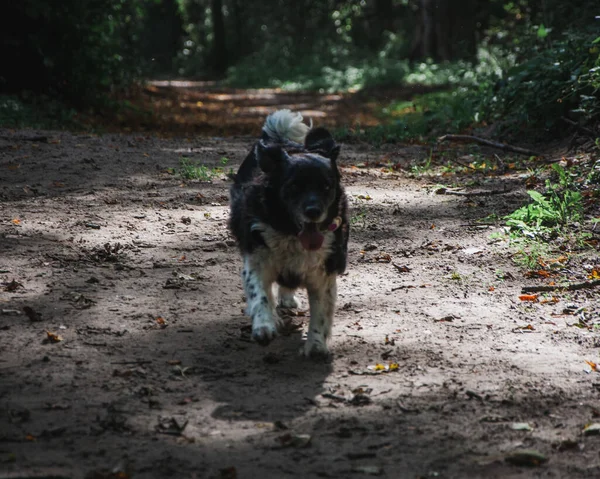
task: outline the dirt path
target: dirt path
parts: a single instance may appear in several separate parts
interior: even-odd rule
[[[290,317],[290,331],[265,349],[249,341],[249,320],[244,317],[239,255],[226,229],[229,183],[221,176],[208,183],[184,181],[176,174],[181,155],[215,166],[226,156],[234,168],[243,158],[253,139],[160,139],[150,136],[97,136],[62,133],[0,130],[0,478],[275,478],[352,477],[427,478],[600,477],[600,438],[581,434],[585,424],[597,421],[600,383],[596,372],[586,371],[586,360],[598,361],[598,334],[585,326],[598,315],[598,293],[592,289],[558,294],[559,303],[520,302],[521,286],[548,281],[528,279],[513,265],[506,243],[489,238],[497,228],[480,225],[478,218],[511,211],[524,199],[524,186],[517,176],[502,176],[484,185],[486,189],[508,189],[506,194],[470,197],[432,194],[431,181],[409,178],[403,169],[393,172],[354,165],[376,165],[383,156],[407,163],[428,153],[415,147],[380,150],[344,145],[343,177],[351,197],[353,222],[348,271],[339,281],[339,298],[331,346],[335,358],[331,364],[316,364],[297,356],[307,319],[302,312]],[[532,448],[549,460],[540,459],[509,455]],[[569,279],[577,282],[586,278],[574,268]],[[578,260],[599,264],[593,256]],[[377,363],[391,369],[377,372]],[[47,332],[61,336],[55,342]]]
[[[342,127],[364,127],[380,124],[382,120],[380,110],[392,101],[408,100],[419,94],[441,88],[415,85],[364,90],[353,93],[326,94],[315,92],[290,92],[277,89],[235,89],[221,86],[214,82],[174,81],[154,81],[127,98],[131,105],[130,109],[124,109],[115,117],[97,117],[93,119],[93,126],[109,132],[137,131],[147,131],[164,136],[206,135],[217,136],[248,135],[255,136],[266,116],[277,108],[287,108],[302,112],[306,118],[311,118],[317,124],[326,124],[329,128]]]

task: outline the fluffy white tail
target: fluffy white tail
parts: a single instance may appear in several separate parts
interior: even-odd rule
[[[274,141],[281,142],[292,141],[303,145],[306,135],[312,126],[312,121],[310,126],[303,123],[303,116],[298,112],[293,112],[288,109],[282,109],[271,114],[267,117],[262,130]]]

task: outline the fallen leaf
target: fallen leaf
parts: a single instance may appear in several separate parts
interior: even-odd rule
[[[534,294],[529,294],[531,295],[525,294],[524,295],[520,295],[519,298],[522,301],[534,302],[538,302],[538,296],[540,295]]]
[[[156,432],[164,434],[177,436],[181,435],[183,431],[186,427],[189,421],[189,420],[185,418],[167,417],[159,416],[158,423],[155,427]]]
[[[583,430],[583,434],[587,436],[596,435],[600,435],[600,423],[592,423],[586,425]]]
[[[511,429],[518,431],[531,431],[534,429],[527,423],[512,423],[511,425]]]
[[[488,289],[488,291],[492,292],[495,291],[495,287],[494,286],[490,286]]]
[[[391,257],[392,256],[387,253],[381,253],[375,257],[374,260],[376,262],[386,263],[390,263],[392,259]]]
[[[405,273],[410,272],[411,270],[410,268],[404,265],[401,266],[393,263],[393,265],[396,269],[398,272]]]
[[[600,270],[593,269],[591,273],[588,275],[588,279],[596,280],[600,279]]]
[[[551,276],[553,274],[545,270],[537,270],[533,271],[529,271],[525,273],[525,276],[530,278],[535,277],[547,278]]]
[[[14,218],[12,221],[12,223],[16,225],[20,225],[21,224],[21,220],[17,218]]]
[[[386,365],[381,363],[376,363],[378,364],[367,366],[368,370],[374,372],[371,374],[376,373],[384,373],[396,371],[400,368],[398,363],[390,363]]]
[[[47,336],[46,340],[49,342],[56,343],[64,340],[63,339],[59,334],[51,332],[46,330]]]
[[[456,319],[460,319],[460,317],[452,314],[448,315],[439,319],[436,319],[433,321],[438,322],[451,322],[455,320]]]
[[[562,255],[557,258],[552,258],[546,259],[545,263],[540,261],[541,265],[544,266],[547,264],[550,265],[558,263],[566,263],[569,259],[567,255]]]
[[[160,327],[162,329],[166,328],[168,324],[167,325],[167,321],[163,318],[161,317],[157,317],[155,320],[156,322]]]
[[[560,300],[560,299],[554,296],[550,297],[552,298],[547,298],[540,301],[541,304],[546,304],[548,303],[555,304],[561,301]]]
[[[281,445],[283,447],[291,447],[304,448],[309,446],[311,442],[312,438],[309,434],[302,434],[294,435],[287,433],[277,438],[277,440]]]
[[[355,472],[367,475],[375,476],[379,476],[383,475],[384,471],[382,467],[378,466],[370,465],[358,465],[360,466],[355,466],[352,468],[352,472]]]
[[[4,287],[5,292],[14,292],[18,290],[19,288],[23,288],[23,284],[13,279],[13,280],[7,283],[3,283]]]
[[[467,248],[463,250],[463,253],[467,255],[473,255],[483,253],[484,251],[483,249],[476,247],[470,247],[472,248]]]
[[[519,326],[514,328],[513,331],[535,331],[535,328],[530,324],[529,324],[525,326]]]
[[[593,371],[597,371],[597,364],[594,362],[586,360],[585,362],[590,366]]]

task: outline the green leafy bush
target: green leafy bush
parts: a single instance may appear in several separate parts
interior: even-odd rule
[[[562,122],[561,118],[567,116],[576,121],[587,122],[595,120],[600,115],[600,50],[599,46],[600,38],[591,33],[583,33],[568,31],[559,39],[521,63],[514,66],[507,71],[504,78],[495,85],[496,89],[490,89],[481,96],[481,109],[490,120],[510,120],[514,128],[520,128],[524,125],[552,129]]]
[[[520,208],[506,217],[508,226],[523,235],[533,237],[541,235],[552,235],[556,230],[575,222],[581,221],[583,213],[583,198],[580,192],[575,189],[575,185],[567,170],[554,163],[553,168],[557,176],[558,182],[546,181],[546,192],[543,194],[537,191],[527,191],[533,202]]]
[[[46,96],[38,97],[25,102],[19,97],[12,95],[0,95],[0,125],[11,128],[22,128],[27,127],[45,129],[58,129],[71,127],[74,128],[80,127],[77,121],[77,115],[75,110],[67,107],[63,104]]]

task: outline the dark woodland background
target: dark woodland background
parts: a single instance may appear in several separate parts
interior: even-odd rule
[[[563,133],[566,125],[593,125],[600,111],[600,7],[596,0],[489,0],[394,0],[350,1],[310,0],[255,2],[230,0],[24,0],[3,5],[1,22],[0,123],[7,127],[35,123],[41,116],[61,127],[83,112],[94,114],[131,106],[130,97],[148,79],[182,78],[200,80],[219,80],[219,86],[242,88],[270,87],[321,92],[387,91],[381,106],[382,125],[387,124],[384,140],[395,140],[407,133],[424,136],[433,130],[458,131],[474,125],[498,122],[506,130],[521,131],[525,128],[552,136]],[[392,89],[409,85],[427,86],[438,91],[408,104],[395,97]],[[403,112],[420,114],[418,118],[402,116]]]

